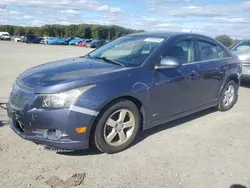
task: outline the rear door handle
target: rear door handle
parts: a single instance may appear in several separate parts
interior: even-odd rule
[[[189,75],[189,79],[190,79],[194,80],[199,78],[200,77],[198,73],[195,71],[191,71],[193,72]]]

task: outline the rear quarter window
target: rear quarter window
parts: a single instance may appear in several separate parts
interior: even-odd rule
[[[231,55],[226,49],[221,46],[217,46],[218,54],[218,58],[224,58],[231,57]]]

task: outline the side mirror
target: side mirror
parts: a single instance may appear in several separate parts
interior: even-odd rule
[[[163,57],[159,65],[158,63],[155,67],[156,70],[167,69],[178,69],[181,65],[180,61],[177,59],[176,58],[167,56],[168,57]]]

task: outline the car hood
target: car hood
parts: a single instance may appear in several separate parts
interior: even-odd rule
[[[71,59],[61,60],[41,65],[30,69],[26,71],[19,75],[18,80],[22,84],[31,88],[37,93],[51,93],[78,87],[95,83],[103,80],[105,75],[105,79],[111,78],[106,74],[110,74],[127,68],[120,66],[107,63],[101,60],[97,60],[88,58],[73,58]]]
[[[249,58],[250,54],[250,50],[246,50],[242,51],[232,51],[233,54],[237,56],[238,56],[241,61],[245,61]]]

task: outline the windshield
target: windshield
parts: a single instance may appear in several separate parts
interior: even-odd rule
[[[126,37],[122,37],[96,50],[89,54],[89,57],[96,58],[104,58],[121,63],[125,66],[140,66],[153,51],[167,38],[162,38],[150,37],[152,38],[144,37],[132,36],[128,36]]]
[[[242,41],[238,43],[230,49],[233,51],[239,51],[250,50],[250,41]]]
[[[9,34],[3,34],[3,36],[9,36]]]

